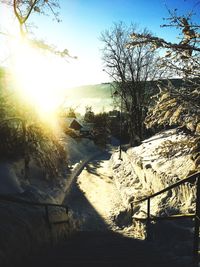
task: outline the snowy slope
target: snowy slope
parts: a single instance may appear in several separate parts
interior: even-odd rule
[[[94,144],[94,142],[89,139],[85,138],[78,138],[74,139],[69,136],[65,135],[63,138],[64,145],[66,149],[67,153],[67,156],[69,165],[73,165],[78,163],[83,160],[96,153],[101,150]]]
[[[118,159],[119,155],[118,153],[113,154],[110,162],[112,166],[114,180],[126,206],[130,207],[129,203],[134,200],[136,200],[153,193],[157,192],[166,187],[188,176],[188,175],[196,170],[195,162],[193,160],[191,156],[190,149],[177,147],[177,149],[172,148],[172,142],[186,141],[189,137],[183,133],[179,133],[175,130],[168,130],[156,135],[151,138],[144,141],[140,146],[131,148],[122,154],[123,160],[121,161]],[[195,188],[190,183],[163,194],[153,199],[151,212],[153,215],[170,214],[185,212],[190,212],[194,210]],[[146,217],[146,203],[144,202],[139,207],[135,207],[134,213],[140,217]]]
[[[24,159],[20,159],[16,161],[4,162],[0,162],[0,179],[1,183],[0,194],[18,194],[22,193],[26,191],[37,192],[40,194],[48,195],[49,198],[53,197],[55,202],[56,201],[60,202],[64,196],[64,189],[66,189],[67,180],[70,175],[68,166],[63,166],[63,170],[61,175],[52,179],[47,179],[43,170],[37,165],[35,161],[31,160],[30,164],[29,179],[24,181]],[[72,169],[76,168],[82,162],[86,159],[97,153],[99,150],[97,146],[91,140],[83,138],[81,139],[74,139],[69,136],[63,135],[62,138],[63,145],[65,146],[67,152],[68,164]]]

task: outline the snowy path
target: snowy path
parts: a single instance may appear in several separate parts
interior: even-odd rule
[[[52,267],[58,266],[63,267],[67,266],[72,267],[81,267],[85,266],[90,267],[133,267],[131,266],[140,267],[185,267],[192,266],[190,261],[183,265],[183,262],[179,262],[166,251],[159,246],[156,246],[152,243],[128,237],[123,230],[120,231],[115,225],[113,218],[118,214],[119,210],[124,209],[120,196],[113,182],[112,177],[109,176],[110,172],[108,162],[110,155],[106,153],[88,163],[77,178],[73,182],[69,193],[65,200],[67,204],[75,213],[78,219],[82,220],[81,229],[75,235],[45,253],[31,260],[31,263],[25,266]]]
[[[191,267],[194,265],[190,262],[184,263],[169,257],[166,251],[162,251],[154,246],[150,243],[143,241],[125,237],[113,232],[83,231],[77,233],[69,239],[48,251],[43,255],[38,258],[35,257],[31,262],[25,265],[31,267],[73,267],[170,267]]]
[[[75,213],[82,223],[82,230],[101,230],[110,229],[114,230],[115,226],[113,222],[114,217],[118,214],[119,210],[123,210],[124,209],[121,198],[113,182],[112,177],[110,177],[109,161],[110,155],[109,153],[104,153],[98,157],[90,162],[89,162],[77,178],[76,182],[73,183],[71,191],[67,198],[65,200],[68,205]]]

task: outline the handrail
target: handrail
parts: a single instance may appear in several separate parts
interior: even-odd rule
[[[168,216],[153,216],[149,219],[151,219],[151,221],[155,221],[170,220],[178,219],[189,218],[195,218],[195,214],[193,213],[189,213],[191,214],[180,214]],[[144,222],[147,221],[147,218],[137,217],[133,217],[135,220],[144,221]]]
[[[0,195],[0,200],[4,200],[5,201],[17,203],[21,204],[25,204],[35,206],[55,206],[64,208],[68,208],[67,205],[53,203],[45,202],[28,201],[23,199],[18,198],[8,195]]]
[[[0,195],[0,201],[5,201],[15,203],[28,205],[33,206],[37,206],[44,207],[45,209],[45,217],[48,225],[51,230],[51,225],[54,224],[68,223],[68,220],[63,220],[51,222],[49,216],[49,211],[48,207],[57,207],[64,208],[66,212],[66,214],[68,213],[69,209],[67,205],[53,203],[45,202],[30,201],[14,197],[10,195]]]
[[[130,202],[131,208],[132,210],[133,208],[133,204],[138,204],[144,201],[147,201],[147,218],[134,218],[134,219],[142,221],[146,221],[147,235],[147,240],[151,240],[150,229],[150,225],[151,221],[168,220],[180,219],[187,218],[193,218],[195,219],[194,224],[194,235],[193,250],[194,260],[197,265],[198,265],[198,261],[199,239],[200,217],[200,173],[199,171],[195,173],[161,190],[160,191],[145,197],[139,200]],[[194,179],[197,179],[196,192],[196,209],[195,214],[181,214],[174,216],[169,216],[161,217],[151,216],[150,211],[150,201],[152,198],[157,196],[170,190],[187,182],[191,182],[196,180]]]
[[[155,193],[141,199],[136,201],[131,201],[130,203],[136,204],[134,203],[139,203],[152,198],[168,191],[180,185],[190,181],[191,183],[191,181],[196,179],[200,174],[200,172],[197,172],[193,174],[184,179],[181,180],[163,189]]]

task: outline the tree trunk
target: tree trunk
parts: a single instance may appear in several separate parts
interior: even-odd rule
[[[30,157],[28,151],[28,147],[27,132],[26,123],[24,120],[22,123],[23,135],[24,145],[23,143],[24,147],[24,179],[27,180],[28,180],[29,176],[29,167]]]

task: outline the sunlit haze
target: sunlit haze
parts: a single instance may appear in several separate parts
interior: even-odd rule
[[[43,51],[39,50],[27,43],[24,43],[18,39],[19,31],[19,26],[16,19],[13,14],[13,10],[1,5],[0,14],[0,31],[16,37],[8,38],[5,34],[1,35],[0,46],[0,58],[2,66],[9,66],[14,74],[17,88],[24,98],[37,108],[38,112],[45,117],[49,117],[49,113],[54,113],[55,109],[62,103],[67,95],[67,88],[71,88],[76,86],[108,82],[111,80],[106,73],[102,71],[104,67],[101,60],[101,54],[102,44],[99,39],[101,32],[112,27],[113,22],[123,21],[128,24],[132,22],[137,23],[140,29],[146,27],[155,34],[172,41],[176,41],[177,32],[167,28],[159,28],[163,22],[162,18],[169,16],[166,7],[171,8],[178,8],[181,14],[188,10],[195,10],[195,0],[186,1],[158,0],[153,0],[147,4],[146,0],[136,1],[129,0],[123,1],[118,0],[114,1],[86,1],[76,0],[72,1],[64,0],[60,0],[60,15],[61,23],[54,22],[51,17],[41,15],[33,12],[30,17],[29,22],[36,25],[30,29],[34,34],[32,37],[54,45],[59,50],[68,49],[71,56],[77,56],[77,59],[64,59]],[[87,102],[87,100],[79,100],[78,104]],[[106,102],[102,100],[102,109]]]
[[[66,84],[72,86],[74,81],[70,84],[68,75],[70,74],[67,70],[69,63],[64,60],[64,59],[52,54],[52,53],[37,48],[33,46],[27,41],[23,39],[19,38],[15,38],[10,40],[10,49],[11,53],[10,60],[10,64],[9,68],[13,77],[14,85],[14,89],[18,91],[19,95],[35,109],[42,120],[43,119],[52,122],[55,116],[57,110],[63,101],[64,95],[64,89],[66,89]]]

